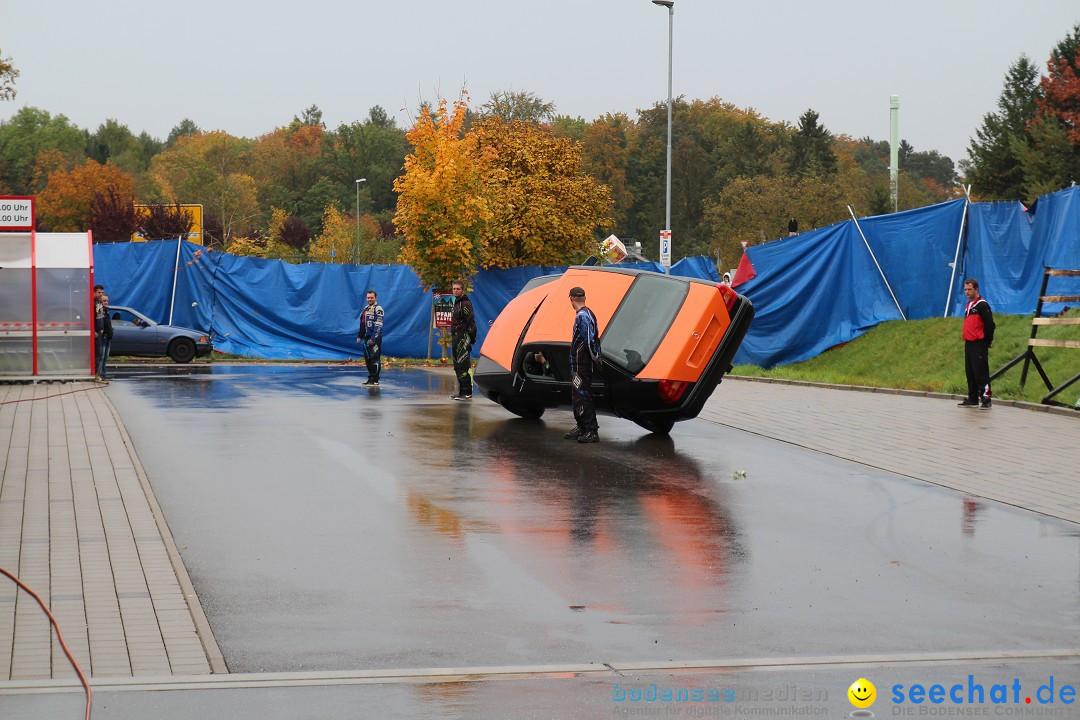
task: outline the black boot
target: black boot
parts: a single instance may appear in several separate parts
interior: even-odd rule
[[[595,430],[590,430],[582,433],[577,439],[577,443],[592,443],[599,442],[598,432]]]
[[[575,427],[570,431],[564,434],[564,439],[573,440],[577,439],[582,436],[586,432],[579,426],[575,425]]]

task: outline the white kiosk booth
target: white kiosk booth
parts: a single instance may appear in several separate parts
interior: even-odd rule
[[[33,228],[33,202],[31,198],[0,198],[0,381],[33,381],[91,379],[94,375],[93,296],[93,263],[91,232],[75,233],[37,233]],[[29,229],[11,230],[12,222],[4,222],[6,218],[22,219],[21,208],[30,211]]]

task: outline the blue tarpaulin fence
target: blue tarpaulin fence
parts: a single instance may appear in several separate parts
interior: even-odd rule
[[[960,314],[964,303],[962,279],[975,276],[996,313],[1027,314],[1035,309],[1044,266],[1080,270],[1080,187],[1041,197],[1029,211],[1018,203],[971,203],[965,212],[963,199],[894,214],[849,221],[749,248],[746,253],[757,275],[737,288],[755,304],[756,317],[734,362],[770,366],[806,360],[833,346],[852,340],[882,321],[920,318]],[[133,306],[156,320],[176,324],[212,333],[216,350],[250,357],[305,360],[358,358],[356,333],[365,290],[375,288],[387,317],[383,349],[389,356],[426,357],[432,298],[410,267],[395,265],[357,266],[313,263],[301,265],[213,252],[194,244],[182,242],[177,264],[177,241],[95,245],[95,279],[107,287],[112,304]],[[478,321],[478,349],[489,324],[526,282],[540,275],[561,272],[565,267],[525,267],[477,272],[471,293]],[[671,274],[720,282],[716,267],[709,258],[694,257],[676,263]],[[1053,294],[1080,294],[1080,287],[1067,287],[1064,278]],[[662,272],[656,263],[637,263],[629,266]],[[959,242],[960,267],[952,270]]]
[[[901,319],[900,307],[908,320],[922,318],[961,315],[964,306],[963,279],[978,278],[981,292],[998,314],[1030,314],[1035,310],[1044,266],[1080,270],[1080,187],[1072,187],[1040,198],[1030,211],[1017,202],[969,203],[963,234],[964,201],[960,200],[895,214],[858,220],[866,239],[865,244],[853,220],[746,249],[757,276],[736,288],[754,302],[757,316],[734,362],[770,366],[807,360],[833,346],[852,340],[882,321]],[[1080,294],[1077,278],[1061,278],[1054,294]],[[874,264],[870,249],[882,267],[880,273]],[[1063,309],[1059,306],[1043,306],[1052,313]],[[959,266],[952,272],[958,244]]]
[[[266,359],[341,360],[360,357],[361,349],[355,340],[366,290],[375,289],[386,314],[383,353],[395,357],[426,357],[432,295],[424,292],[418,276],[408,266],[392,265],[361,266],[313,263],[300,265],[210,251],[189,242],[181,243],[178,261],[176,240],[159,242],[102,244],[95,246],[95,281],[107,287],[112,305],[134,307],[158,322],[169,322],[171,308],[173,324],[211,332],[216,351]],[[540,275],[563,272],[565,267],[525,267],[477,272],[471,293],[478,321],[478,351],[489,324],[526,282]],[[719,281],[715,268],[707,261],[693,257],[674,266],[673,273]],[[662,272],[657,263],[635,263],[628,266]]]

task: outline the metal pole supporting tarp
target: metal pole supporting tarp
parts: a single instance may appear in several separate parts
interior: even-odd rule
[[[959,263],[959,257],[961,249],[969,203],[970,203],[970,191],[971,185],[963,187],[965,194],[965,203],[956,248],[947,295],[945,308],[943,316],[945,318],[949,317],[949,312],[956,275]]]
[[[173,316],[177,286],[178,267],[183,236],[178,236],[178,242],[175,262],[174,265],[174,275],[170,307],[168,324],[172,326],[173,320]]]
[[[851,207],[847,206],[853,220],[873,260],[903,319],[906,320],[906,316],[901,307],[892,289],[865,236]]]

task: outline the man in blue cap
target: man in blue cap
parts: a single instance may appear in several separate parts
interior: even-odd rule
[[[569,294],[571,303],[575,311],[575,316],[570,351],[570,361],[572,384],[572,403],[575,419],[577,423],[574,429],[564,435],[566,439],[575,440],[580,443],[593,443],[599,441],[598,427],[591,389],[594,366],[599,366],[601,353],[597,321],[595,315],[586,305],[586,297],[584,289],[580,287],[573,287]]]

